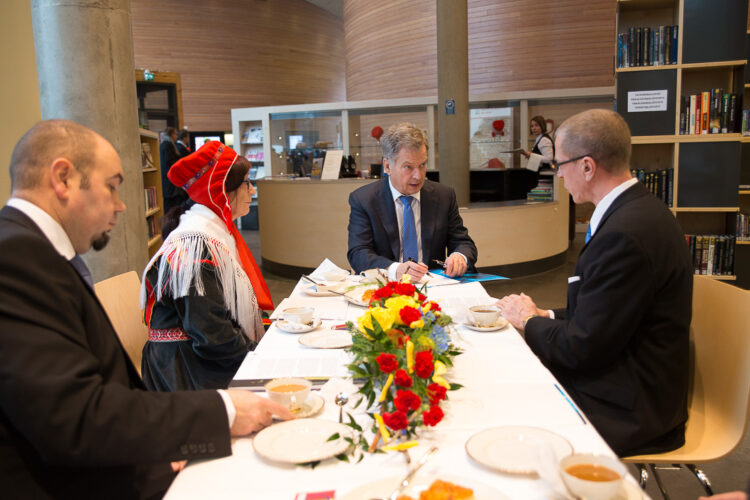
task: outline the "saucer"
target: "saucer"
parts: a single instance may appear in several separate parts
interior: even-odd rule
[[[305,324],[290,322],[282,319],[275,322],[276,327],[285,332],[290,333],[306,333],[316,329],[321,325],[321,320],[318,318],[314,318],[311,324]]]
[[[308,347],[323,349],[330,349],[343,348],[353,345],[351,333],[345,331],[341,331],[322,329],[322,330],[299,336],[299,343]]]
[[[325,404],[324,398],[318,394],[311,392],[308,398],[297,410],[291,410],[295,417],[300,418],[306,418],[311,417],[319,413],[323,408]]]
[[[499,330],[505,328],[509,323],[507,319],[500,317],[494,325],[488,326],[478,326],[471,323],[465,323],[462,325],[474,331],[481,332],[490,332]]]
[[[324,419],[303,419],[299,418],[274,424],[260,431],[253,439],[253,446],[256,452],[265,459],[277,462],[293,464],[305,463],[327,459],[346,451],[351,443],[344,438],[353,438],[353,430],[348,426]],[[336,433],[340,434],[340,439],[330,440],[331,436]]]
[[[342,292],[339,291],[337,287],[332,289],[328,284],[330,290],[318,291],[318,285],[312,284],[308,286],[307,285],[302,288],[302,291],[307,295],[319,297],[326,297],[331,296],[342,295]]]

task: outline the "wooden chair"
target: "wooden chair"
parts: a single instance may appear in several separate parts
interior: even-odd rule
[[[645,467],[648,463],[664,499],[670,499],[657,473],[656,464],[667,464],[677,468],[684,466],[690,470],[700,482],[708,495],[713,494],[710,482],[706,476],[695,464],[719,460],[727,456],[741,443],[748,428],[748,419],[750,415],[750,292],[705,276],[695,276],[694,281],[692,320],[691,325],[691,356],[692,372],[685,445],[674,451],[658,454],[623,457],[624,462],[636,464],[640,472],[640,484],[644,488],[649,477]]]
[[[148,338],[148,331],[142,320],[139,298],[140,288],[140,279],[134,270],[107,279],[95,284],[96,294],[108,315],[122,344],[140,375],[141,369],[142,350]]]

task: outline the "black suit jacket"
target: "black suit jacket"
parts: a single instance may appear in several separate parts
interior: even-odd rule
[[[120,343],[106,314],[93,292],[80,277],[71,264],[60,255],[33,222],[20,211],[6,206],[0,212],[0,490],[5,498],[139,498],[149,486],[143,478],[160,473],[173,460],[224,456],[231,453],[227,415],[220,395],[214,391],[163,393],[147,392]]]
[[[576,266],[575,276],[569,279],[567,309],[555,311],[557,319],[531,318],[526,325],[525,335],[528,345],[562,383],[611,447],[621,456],[675,449],[684,443],[684,425],[687,418],[687,396],[689,376],[689,327],[691,319],[693,271],[683,233],[664,203],[649,193],[640,182],[621,194],[608,209],[592,239],[583,247]]]
[[[389,181],[386,177],[377,182],[371,183],[352,192],[349,197],[350,213],[348,229],[348,261],[356,273],[373,268],[385,268],[400,260],[401,252],[398,226],[393,198],[389,185]],[[434,267],[433,259],[445,260],[450,253],[457,251],[466,256],[469,269],[473,269],[477,259],[477,250],[464,225],[459,213],[454,190],[427,179],[420,193],[421,213],[421,237],[423,260],[428,266]]]

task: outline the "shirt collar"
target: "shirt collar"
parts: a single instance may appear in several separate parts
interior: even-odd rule
[[[73,246],[67,234],[61,225],[56,221],[45,211],[31,202],[18,198],[10,198],[6,204],[18,210],[27,216],[37,225],[44,235],[50,242],[59,254],[67,260],[72,259],[76,254]]]
[[[603,216],[617,197],[634,184],[639,181],[635,178],[631,178],[612,189],[608,194],[604,196],[596,206],[590,220],[590,234],[593,236],[599,225]]]
[[[394,202],[395,202],[402,196],[407,196],[409,195],[404,195],[397,190],[393,185],[391,181],[391,177],[388,175],[388,181]],[[421,203],[421,197],[420,199],[421,190],[411,196]]]

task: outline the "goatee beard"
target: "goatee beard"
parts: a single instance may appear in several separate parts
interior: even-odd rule
[[[110,238],[109,233],[103,233],[97,238],[92,242],[92,248],[96,251],[102,250],[108,243]]]

